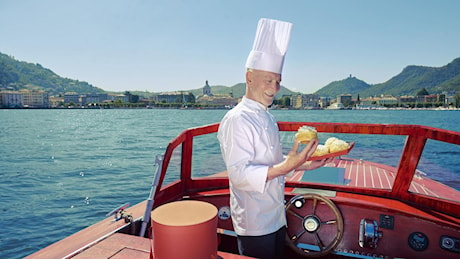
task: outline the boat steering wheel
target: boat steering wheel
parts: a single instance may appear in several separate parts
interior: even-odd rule
[[[289,247],[299,254],[305,257],[315,258],[327,255],[339,244],[343,236],[343,218],[339,210],[331,200],[321,195],[313,194],[299,194],[291,199],[286,205],[287,230],[286,235],[286,241]]]

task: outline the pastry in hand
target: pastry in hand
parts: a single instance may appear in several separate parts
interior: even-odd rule
[[[296,140],[301,143],[304,144],[308,144],[311,140],[316,139],[317,139],[317,132],[315,128],[313,127],[307,126],[304,126],[300,127],[295,135]]]

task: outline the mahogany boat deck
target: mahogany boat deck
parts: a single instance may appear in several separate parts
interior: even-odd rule
[[[388,190],[391,190],[395,180],[397,170],[396,168],[367,161],[363,161],[355,159],[343,158],[336,161],[334,168],[344,168],[343,185],[351,187],[357,187]],[[409,190],[413,192],[437,198],[441,198],[455,201],[459,201],[459,191],[456,190],[450,187],[436,182],[431,179],[425,177],[423,173],[416,171]],[[298,171],[290,178],[287,180],[299,181],[304,173],[303,171]]]
[[[150,258],[150,252],[153,241],[151,239],[123,233],[113,233],[98,242],[80,250],[77,246],[81,246],[91,242],[101,234],[92,232],[85,232],[85,234],[95,234],[95,236],[83,236],[77,233],[72,240],[74,254],[68,256],[69,258],[80,259],[124,259],[128,258],[133,259],[146,259]],[[336,161],[338,168],[344,168],[344,185],[349,186],[364,187],[380,189],[390,189],[395,179],[395,169],[378,167],[378,165],[370,162],[365,162],[358,160],[344,158]],[[449,197],[458,200],[459,192],[452,192],[447,186],[442,188],[432,185],[432,180],[422,177],[414,178],[412,187],[422,194]],[[220,251],[218,253],[219,258],[247,258],[236,254]],[[142,216],[142,207],[136,206],[129,209],[134,218]],[[298,181],[302,178],[303,171],[297,171],[287,180]],[[65,257],[62,255],[46,255],[31,255],[30,258],[44,258]],[[117,224],[112,222],[111,218],[104,220],[108,226]],[[217,176],[224,177],[227,173],[223,172]],[[296,193],[291,188],[289,194]],[[145,202],[141,205],[145,208]],[[228,189],[222,192],[227,193]],[[433,191],[433,187],[438,188]],[[48,249],[48,253],[53,251]]]
[[[88,249],[70,258],[73,259],[150,259],[150,249],[152,241],[151,239],[120,233],[115,233]],[[218,258],[229,259],[244,259],[249,257],[243,256],[221,251],[218,251]]]
[[[150,259],[150,239],[142,237],[136,236],[120,233],[115,233],[88,249],[72,257],[74,259]]]

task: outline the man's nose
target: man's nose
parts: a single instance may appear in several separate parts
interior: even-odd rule
[[[277,91],[281,90],[280,89],[280,83],[276,82],[272,82],[274,83],[270,84],[272,88],[273,88]]]

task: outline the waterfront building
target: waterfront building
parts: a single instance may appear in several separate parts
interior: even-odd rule
[[[109,97],[110,97],[109,99],[114,101],[118,101],[124,103],[128,103],[129,101],[129,97],[123,94],[110,94]]]
[[[195,103],[195,97],[192,92],[182,91],[175,91],[173,92],[164,92],[159,94],[152,97],[155,103]]]
[[[319,104],[320,99],[318,95],[316,94],[295,94],[291,96],[291,107],[295,109],[315,109],[320,107],[320,102]]]
[[[67,104],[72,103],[76,105],[81,105],[81,101],[80,96],[78,93],[74,92],[68,92],[64,94],[64,103]]]
[[[336,103],[340,103],[344,105],[345,106],[350,106],[348,105],[352,104],[352,95],[350,94],[340,94],[342,95],[338,95],[337,98]]]
[[[293,94],[295,95],[291,95],[291,107],[295,109],[301,109],[302,107],[302,101],[301,94]]]
[[[377,104],[380,106],[392,106],[398,104],[398,99],[390,95],[386,95],[384,96],[383,96],[377,100]]]
[[[208,80],[206,80],[205,85],[203,88],[203,96],[207,95],[208,96],[213,96],[211,89],[211,88],[208,83]]]
[[[48,108],[50,107],[49,100],[49,93],[42,90],[31,90],[23,89],[18,92],[21,93],[23,97],[23,103],[24,107],[35,108]]]
[[[318,104],[321,108],[325,108],[329,106],[331,103],[331,98],[329,97],[320,97]]]
[[[205,96],[201,96],[196,99],[196,103],[203,105],[208,105],[222,107],[231,107],[235,106],[238,102],[238,99],[230,96],[220,95],[215,95],[211,96],[203,95]]]
[[[20,93],[16,91],[1,91],[0,94],[0,99],[1,107],[6,108],[21,108],[24,106],[23,101],[23,95]]]
[[[54,108],[63,107],[64,103],[64,99],[63,97],[55,96],[50,96],[49,99],[49,103],[51,108]]]
[[[107,93],[90,93],[92,94],[87,94],[82,96],[81,99],[82,106],[83,105],[94,103],[101,103],[104,101],[109,99],[109,97]]]
[[[206,81],[202,91],[203,95],[197,97],[196,99],[196,103],[205,106],[225,107],[229,108],[234,106],[238,103],[238,99],[233,97],[233,93],[227,94],[213,94],[210,86],[209,85],[207,79]]]
[[[416,98],[414,96],[410,96],[404,95],[406,96],[401,96],[397,98],[398,100],[398,104],[405,104],[414,103],[416,102]]]

